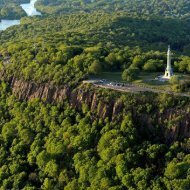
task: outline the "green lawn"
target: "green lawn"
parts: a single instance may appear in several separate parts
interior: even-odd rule
[[[98,78],[105,79],[111,81],[124,82],[121,77],[122,73],[123,72],[103,72],[102,74],[98,76]]]
[[[163,75],[163,73],[157,73],[159,72],[153,73],[151,73],[141,72],[139,75],[137,80],[136,80],[132,82],[136,84],[147,85],[149,87],[162,89],[167,90],[171,90],[171,86],[168,81],[160,81],[157,79],[155,79],[159,76]]]

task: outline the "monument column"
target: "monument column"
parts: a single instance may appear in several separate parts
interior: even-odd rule
[[[166,78],[170,79],[171,77],[172,75],[173,77],[173,71],[171,65],[171,51],[170,46],[168,46],[167,57],[167,66],[165,72],[164,78]]]

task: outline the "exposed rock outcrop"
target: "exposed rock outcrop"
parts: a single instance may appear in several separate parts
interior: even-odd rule
[[[45,100],[47,102],[60,102],[69,97],[70,91],[69,93],[69,89],[67,86],[59,87],[55,87],[48,84],[39,84],[27,82],[13,78],[12,79],[10,83],[13,93],[13,94],[21,100],[30,100],[36,98],[37,98],[41,100]]]
[[[51,103],[62,102],[66,100],[70,103],[70,105],[79,110],[81,110],[84,103],[88,107],[90,111],[103,119],[108,118],[112,120],[118,119],[118,114],[122,118],[129,110],[133,115],[134,119],[139,122],[142,127],[146,127],[150,132],[155,131],[155,127],[157,127],[161,135],[164,135],[166,140],[172,140],[186,137],[190,137],[190,115],[187,110],[188,106],[186,108],[174,109],[167,109],[162,113],[159,112],[159,110],[154,110],[152,113],[138,114],[135,107],[128,107],[126,110],[126,104],[122,100],[118,98],[114,98],[109,101],[105,100],[104,94],[99,93],[96,88],[88,87],[88,85],[83,85],[73,90],[67,86],[63,86],[59,87],[46,84],[38,84],[31,82],[27,82],[13,78],[9,80],[13,93],[18,99],[23,100],[30,100],[36,98]]]

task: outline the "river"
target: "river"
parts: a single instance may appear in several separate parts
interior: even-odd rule
[[[41,13],[37,11],[35,7],[34,6],[34,5],[37,0],[31,0],[30,3],[20,4],[22,5],[20,5],[27,14],[29,16],[41,15]],[[9,27],[14,25],[18,25],[20,24],[20,20],[1,20],[0,25],[0,30],[5,30]]]

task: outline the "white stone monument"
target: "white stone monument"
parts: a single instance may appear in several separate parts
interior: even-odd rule
[[[175,74],[173,74],[173,70],[171,64],[171,55],[172,55],[171,51],[170,46],[168,46],[167,59],[167,68],[166,66],[165,75],[161,78],[166,79],[170,80],[169,79]]]

